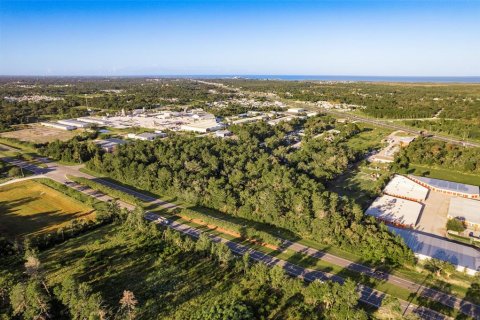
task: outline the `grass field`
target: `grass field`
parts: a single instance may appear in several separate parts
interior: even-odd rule
[[[380,148],[383,144],[382,140],[386,138],[393,130],[361,124],[359,124],[359,127],[364,130],[364,131],[354,136],[347,141],[347,146],[355,151],[361,151],[373,149]]]
[[[28,180],[0,187],[0,231],[11,238],[20,237],[31,234],[38,234],[52,231],[66,224],[74,218],[87,217],[91,214],[92,209],[84,204],[69,197],[57,191],[32,180]]]
[[[473,185],[480,186],[480,175],[476,174],[469,174],[460,172],[453,170],[441,168],[431,167],[423,165],[415,164],[409,164],[409,173],[416,175],[445,180],[461,183]]]

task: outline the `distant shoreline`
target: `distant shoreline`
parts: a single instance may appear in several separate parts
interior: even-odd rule
[[[26,78],[103,78],[146,78],[148,79],[157,78],[208,79],[230,79],[273,80],[296,81],[323,81],[346,82],[373,82],[396,83],[459,83],[466,84],[470,83],[475,84],[480,83],[480,76],[390,76],[360,76],[338,75],[120,75],[116,76],[110,75],[87,75],[83,76],[51,75],[47,76],[43,75],[0,75],[0,79],[5,78],[19,79]]]

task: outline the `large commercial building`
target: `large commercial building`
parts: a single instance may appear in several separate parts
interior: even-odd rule
[[[391,225],[397,226],[403,228],[413,228],[417,223],[423,208],[423,205],[417,202],[403,199],[387,195],[383,195],[375,200],[367,210],[365,213],[374,217],[379,220]]]
[[[127,136],[128,138],[136,140],[151,141],[152,141],[157,138],[161,138],[166,137],[166,133],[158,132],[160,133],[150,133],[147,132],[138,134],[130,133]]]
[[[386,186],[383,191],[385,194],[396,197],[400,198],[419,202],[424,201],[427,197],[429,189],[411,180],[406,177],[399,175],[395,175]]]
[[[450,201],[447,218],[451,219],[456,218],[464,221],[467,226],[471,229],[478,231],[480,230],[480,201],[476,200],[457,197],[452,197]]]
[[[66,125],[73,126],[77,128],[87,128],[92,126],[92,124],[90,123],[85,122],[76,120],[74,119],[64,119],[66,120],[61,120],[57,121],[58,123]]]
[[[196,132],[203,133],[211,132],[223,129],[226,125],[219,123],[215,121],[208,120],[206,121],[201,121],[195,122],[188,124],[180,126],[180,130]]]
[[[76,128],[75,126],[63,124],[55,122],[41,122],[40,124],[43,126],[50,127],[63,130],[72,131],[70,130],[75,130]]]
[[[428,189],[446,194],[465,198],[476,199],[480,199],[480,190],[478,186],[464,184],[443,180],[431,178],[409,175],[408,177],[412,180],[423,186],[428,188]]]
[[[450,241],[434,235],[419,231],[407,229],[401,229],[389,226],[391,230],[402,237],[409,248],[414,252],[415,256],[421,260],[424,260],[434,258],[450,262],[455,266],[458,271],[465,272],[470,275],[475,275],[480,269],[480,256],[476,248]]]

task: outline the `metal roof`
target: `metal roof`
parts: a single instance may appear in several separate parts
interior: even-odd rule
[[[455,218],[462,218],[469,222],[473,223],[480,224],[480,201],[476,200],[468,199],[458,197],[454,197],[450,199],[448,215]]]
[[[426,184],[438,189],[448,190],[449,191],[467,194],[479,194],[480,190],[478,186],[464,184],[443,180],[425,177],[416,176],[412,175],[412,177]]]

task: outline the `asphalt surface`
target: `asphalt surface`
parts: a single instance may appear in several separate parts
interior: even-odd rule
[[[297,277],[309,282],[312,282],[316,280],[323,281],[329,280],[342,283],[346,280],[343,278],[332,274],[299,266],[289,262],[269,255],[238,243],[230,241],[218,236],[209,234],[210,239],[215,242],[221,242],[226,244],[232,252],[238,255],[242,255],[248,252],[252,260],[264,263],[271,267],[276,266],[284,269],[286,273],[292,276]],[[400,301],[404,314],[413,313],[424,319],[434,320],[441,319],[448,319],[448,317],[430,309],[415,305],[401,299]],[[362,302],[375,307],[380,307],[383,300],[387,294],[363,285],[357,285],[357,289],[359,293]],[[175,222],[165,223],[165,220],[162,220],[161,224],[188,235],[198,238],[202,232],[198,229],[187,225]],[[154,214],[147,214],[146,219],[154,222],[161,216]]]
[[[301,244],[283,240],[282,248],[289,249],[335,264],[380,280],[387,281],[395,285],[409,290],[453,308],[459,309],[463,313],[476,319],[480,319],[480,307],[471,303],[437,291],[387,273],[378,272],[366,266],[326,253],[319,251]],[[160,200],[103,179],[100,179],[78,171],[81,166],[64,166],[45,159],[40,159],[47,167],[43,168],[21,160],[3,157],[3,160],[24,168],[32,172],[39,177],[46,177],[69,186],[79,191],[94,197],[101,201],[112,201],[112,197],[73,182],[68,179],[67,175],[80,176],[90,179],[131,194],[143,201],[155,204],[164,209],[178,206],[161,200]],[[252,258],[270,265],[277,265],[285,269],[290,275],[300,277],[308,281],[329,279],[334,281],[343,282],[343,278],[330,274],[298,266],[289,262],[270,256],[244,246],[216,236],[212,238],[226,243],[234,253],[242,254],[242,250],[249,251]],[[385,294],[369,287],[358,285],[362,302],[378,307]],[[406,301],[401,301],[404,312],[414,312],[421,315],[425,319],[445,319],[446,317],[430,309],[417,306]],[[187,234],[193,232],[192,236],[197,236],[200,231],[187,225],[172,223],[170,227]],[[119,206],[132,210],[134,206],[119,200]]]

